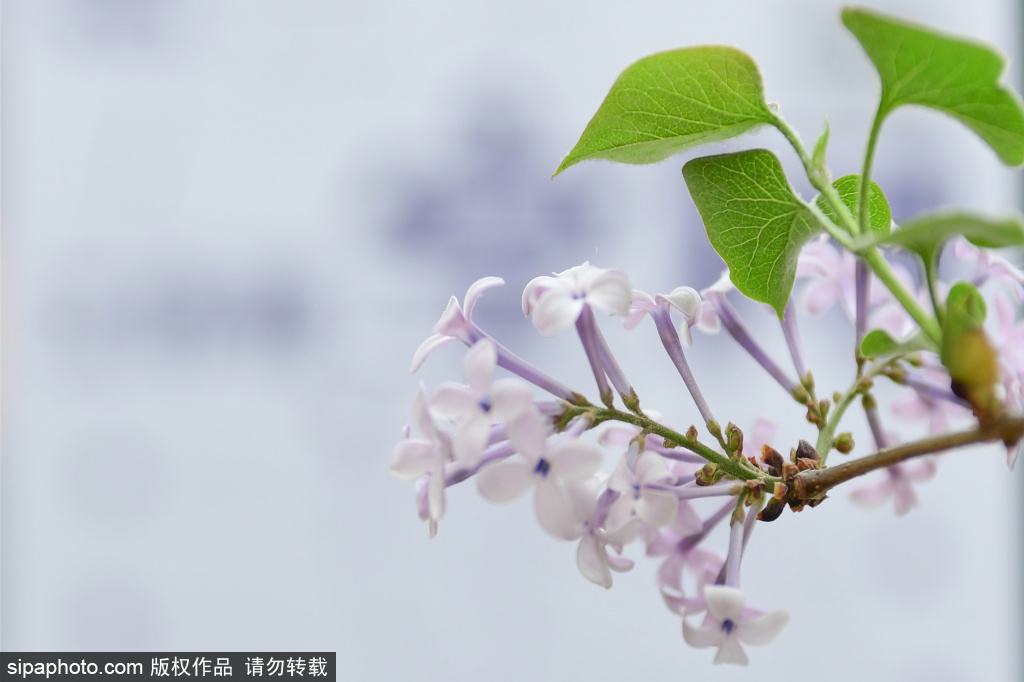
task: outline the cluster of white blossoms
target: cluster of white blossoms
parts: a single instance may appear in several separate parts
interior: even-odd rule
[[[784,610],[766,614],[748,606],[740,584],[740,559],[764,499],[763,491],[734,480],[709,483],[698,476],[708,461],[632,424],[614,423],[603,427],[597,442],[579,437],[594,425],[590,412],[569,416],[565,406],[588,405],[583,397],[509,352],[472,322],[471,311],[485,289],[503,283],[499,278],[485,278],[471,286],[461,306],[453,296],[433,335],[415,352],[413,371],[439,346],[458,339],[469,347],[463,362],[464,384],[443,383],[430,392],[421,384],[413,403],[412,427],[394,449],[390,471],[401,479],[416,481],[419,513],[433,536],[445,511],[445,488],[474,477],[481,496],[498,503],[532,493],[537,521],[552,537],[578,543],[577,562],[583,577],[608,589],[614,572],[630,571],[634,562],[623,556],[623,547],[633,542],[643,546],[647,555],[663,559],[657,580],[668,607],[684,617],[684,637],[694,647],[718,647],[717,663],[748,663],[741,643],[758,645],[772,641],[789,619]],[[602,399],[609,406],[615,394],[635,405],[636,397],[597,326],[596,309],[619,316],[627,326],[634,327],[645,312],[653,316],[686,377],[693,381],[682,354],[682,342],[690,342],[689,328],[701,320],[702,300],[695,290],[683,287],[666,296],[651,297],[632,290],[625,273],[584,264],[552,277],[539,277],[528,284],[523,295],[523,309],[543,335],[554,335],[575,325],[595,374]],[[726,557],[702,546],[703,539],[725,519],[731,519],[730,543]],[[689,501],[706,497],[720,497],[723,506],[703,520]],[[683,341],[669,321],[670,308],[683,313]],[[547,391],[555,399],[536,400],[530,383]],[[520,378],[493,379],[498,365]],[[689,574],[693,592],[683,593],[683,573]],[[611,469],[603,469],[610,452],[617,459]]]
[[[656,580],[666,606],[681,617],[683,638],[693,647],[717,647],[716,663],[748,664],[743,645],[764,645],[774,640],[790,619],[786,611],[765,612],[749,606],[740,582],[741,559],[757,520],[774,521],[787,503],[795,510],[820,501],[786,497],[796,473],[821,466],[832,448],[848,453],[853,446],[850,434],[834,434],[836,419],[828,421],[829,401],[815,398],[811,373],[805,368],[792,302],[782,323],[796,375],[795,379],[759,346],[728,300],[729,274],[701,293],[687,286],[653,296],[633,290],[625,273],[584,264],[552,276],[538,277],[526,285],[521,308],[543,336],[552,336],[575,326],[595,378],[600,402],[593,402],[509,351],[472,322],[471,312],[484,290],[505,283],[493,276],[474,282],[461,303],[453,296],[432,335],[415,351],[412,372],[438,347],[459,340],[468,347],[463,362],[464,383],[442,383],[431,392],[421,383],[413,401],[412,420],[392,453],[391,473],[416,484],[418,511],[433,538],[445,511],[445,489],[473,478],[482,497],[498,503],[532,494],[537,523],[554,538],[578,544],[577,561],[582,576],[599,586],[612,587],[613,573],[629,571],[635,563],[623,554],[628,544],[661,561]],[[685,357],[693,326],[712,334],[723,328],[802,406],[821,434],[816,449],[803,441],[787,461],[770,446],[776,426],[760,419],[746,435],[732,424],[721,428],[695,381]],[[639,399],[597,325],[597,310],[616,316],[628,330],[650,316],[715,445],[701,444],[696,428],[675,432],[653,412],[640,409]],[[902,334],[908,321],[885,295],[870,296],[870,277],[825,241],[806,247],[797,275],[806,281],[800,307],[814,315],[841,301],[862,337],[868,324]],[[929,419],[932,432],[946,431],[950,420],[970,412],[949,387],[949,374],[931,357],[910,367],[879,364],[876,376],[886,376],[910,388],[893,410],[899,417]],[[900,514],[916,503],[911,483],[928,478],[934,470],[934,457],[888,467],[883,481],[854,491],[852,500],[873,505],[892,498]],[[1009,302],[998,304],[1006,402],[1020,406],[1024,360],[1023,325],[1015,323]],[[860,380],[843,399],[843,406],[862,396],[878,449],[891,444],[896,437],[883,432],[866,383]],[[1019,298],[1024,276],[1004,262],[980,264],[974,282],[1002,279]],[[707,547],[704,539],[722,522],[729,523],[729,542],[724,554]],[[515,377],[494,380],[499,365]],[[694,503],[697,498],[718,498],[719,502]],[[964,251],[963,258],[992,258]],[[597,439],[580,437],[596,427]],[[538,400],[534,387],[548,394]]]

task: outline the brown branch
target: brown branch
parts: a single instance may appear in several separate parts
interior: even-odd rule
[[[958,447],[979,443],[1001,441],[1009,445],[1021,439],[1024,434],[1024,415],[1002,417],[972,430],[924,439],[896,447],[883,449],[874,454],[835,466],[823,469],[810,469],[797,473],[789,482],[789,500],[796,503],[807,502],[820,499],[832,488],[847,481],[878,469],[892,466],[908,459]]]

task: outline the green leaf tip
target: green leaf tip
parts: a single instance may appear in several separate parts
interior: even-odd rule
[[[655,54],[637,61],[622,72],[574,147],[561,162],[554,175],[583,160],[603,159],[632,164],[651,164],[701,144],[719,141],[737,136],[772,120],[772,113],[765,102],[761,75],[753,59],[742,51],[727,46],[704,46],[679,49]]]
[[[1018,94],[998,81],[1005,68],[1005,60],[995,49],[983,44],[943,34],[926,27],[910,23],[862,8],[847,8],[842,11],[842,21],[858,40],[875,66],[881,79],[882,93],[877,118],[879,122],[893,110],[902,105],[915,104],[941,111],[957,119],[981,137],[1007,165],[1015,166],[1024,163],[1024,108]]]
[[[778,158],[768,150],[756,149],[690,160],[683,168],[683,174],[695,204],[702,218],[711,244],[728,266],[733,283],[745,296],[773,306],[781,320],[794,283],[798,256],[801,248],[821,227],[805,204],[791,189]]]
[[[899,245],[920,255],[926,263],[935,264],[945,242],[958,235],[962,235],[974,245],[984,248],[998,248],[1024,245],[1024,218],[1018,214],[1000,218],[994,218],[967,211],[953,211],[921,216],[906,223],[898,230],[879,240],[878,244]]]
[[[938,351],[937,345],[923,333],[919,331],[903,339],[896,340],[885,331],[880,329],[876,329],[867,333],[862,340],[860,349],[862,356],[869,359],[924,350]]]

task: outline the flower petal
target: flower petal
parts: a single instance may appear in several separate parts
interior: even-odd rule
[[[512,500],[520,496],[530,485],[534,479],[533,465],[520,459],[514,459],[493,464],[482,469],[477,475],[477,483],[479,492],[488,499],[495,502],[504,502]]]
[[[561,287],[557,288],[553,287],[544,293],[538,301],[531,317],[536,328],[545,336],[553,336],[571,327],[579,317],[584,305],[582,300],[575,298]]]
[[[428,338],[419,346],[415,352],[410,369],[410,373],[414,373],[420,368],[427,357],[439,348],[457,340],[455,337],[443,334],[434,334]]]
[[[748,644],[756,646],[767,645],[774,641],[790,620],[789,613],[784,610],[777,610],[753,619],[739,623],[736,631],[739,639]]]
[[[480,279],[473,283],[468,289],[464,300],[465,304],[465,314],[466,318],[470,317],[477,300],[482,294],[487,289],[502,285],[505,283],[503,279],[495,276],[489,276]]]
[[[398,442],[393,451],[390,472],[401,480],[413,480],[428,472],[431,468],[438,466],[441,460],[439,451],[434,443],[420,439],[409,439]]]
[[[478,414],[470,417],[459,424],[453,437],[453,448],[457,459],[467,468],[474,468],[479,462],[481,453],[487,445],[490,427],[490,420],[484,415]]]
[[[644,485],[661,481],[673,477],[662,457],[654,451],[647,450],[640,454],[635,466],[636,479],[639,484]]]
[[[513,447],[518,452],[535,464],[541,458],[547,454],[546,439],[550,433],[549,426],[541,415],[534,410],[527,410],[513,421],[509,423],[507,428],[509,439]]]
[[[577,551],[577,563],[582,574],[590,581],[607,589],[612,587],[612,576],[608,565],[605,561],[606,555],[604,549],[598,546],[597,538],[592,534],[588,533],[583,536]]]
[[[503,379],[495,383],[491,391],[491,418],[495,421],[510,421],[519,417],[533,402],[533,392],[529,385],[522,381],[515,379]]]
[[[745,666],[749,666],[749,660],[741,646],[735,634],[726,637],[719,650],[714,660],[714,665],[730,664],[734,665]]]
[[[431,409],[436,416],[443,419],[455,419],[468,417],[480,411],[478,395],[467,386],[453,382],[445,382],[437,386],[431,396],[429,403]]]
[[[708,610],[720,623],[729,620],[739,622],[745,602],[745,594],[741,589],[722,585],[709,585],[704,588],[704,596],[708,606]]]
[[[676,514],[678,503],[678,499],[675,494],[667,491],[653,490],[644,488],[639,499],[636,504],[636,513],[644,522],[657,527],[665,526],[672,522]]]
[[[490,392],[497,356],[496,349],[494,343],[488,339],[481,339],[468,350],[463,361],[463,372],[467,383],[471,389],[480,394],[486,395]]]
[[[725,633],[721,630],[720,623],[714,621],[714,619],[705,619],[704,625],[700,626],[691,625],[689,619],[684,616],[683,623],[683,634],[685,642],[694,648],[705,648],[713,646],[721,646],[725,639]]]
[[[593,443],[582,441],[563,441],[552,448],[548,455],[548,459],[551,465],[551,475],[570,481],[579,481],[593,474],[600,466],[604,457],[604,452]]]
[[[542,528],[554,536],[563,539],[570,540],[580,537],[579,523],[575,516],[573,505],[565,489],[556,481],[548,477],[539,481],[536,487],[534,501],[536,514]]]

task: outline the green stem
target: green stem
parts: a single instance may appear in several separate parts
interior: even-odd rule
[[[935,317],[928,313],[898,279],[888,262],[876,247],[869,247],[858,253],[868,264],[879,278],[888,288],[925,333],[936,343],[941,343],[941,329]]]
[[[783,135],[795,150],[803,165],[809,181],[822,195],[839,218],[840,225],[849,235],[857,235],[861,232],[859,225],[847,206],[842,201],[832,184],[830,175],[826,169],[819,169],[814,166],[813,159],[800,138],[788,123],[777,114],[773,114],[771,122]],[[845,248],[852,251],[851,242],[848,236],[836,229],[834,223],[811,202],[807,206],[830,235]]]
[[[924,260],[924,270],[928,289],[938,322],[940,327],[944,326],[945,308],[940,299],[938,294],[937,283],[938,279],[937,274],[937,263],[933,260]]]
[[[744,459],[732,459],[713,450],[699,441],[692,439],[645,416],[622,411],[612,408],[594,408],[592,412],[595,425],[608,420],[620,421],[632,424],[644,430],[658,435],[689,450],[716,465],[727,474],[741,480],[762,480],[766,482],[766,487],[769,492],[773,491],[775,482],[782,479],[767,476],[763,471],[756,470]]]
[[[874,454],[825,469],[811,469],[796,474],[791,489],[791,496],[797,500],[811,500],[819,498],[835,486],[875,470],[892,466],[911,458],[977,443],[997,441],[1012,443],[1020,439],[1024,432],[1024,418],[1020,414],[1002,418],[992,423],[969,431],[947,434],[917,441],[896,447],[881,450]]]
[[[872,124],[866,149],[863,169],[861,175],[861,182],[858,212],[862,229],[865,234],[870,234],[869,210],[870,177],[881,126],[884,119],[884,115],[880,105]]]
[[[836,430],[846,410],[860,392],[860,382],[858,379],[835,407],[824,427],[820,429],[815,448],[822,458],[822,467],[827,461],[828,456],[832,449]]]

